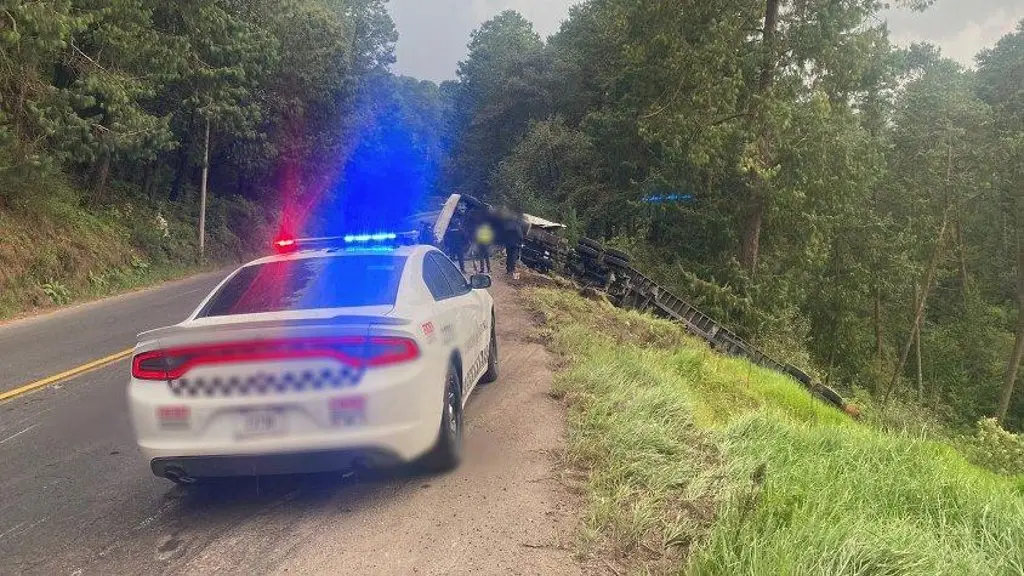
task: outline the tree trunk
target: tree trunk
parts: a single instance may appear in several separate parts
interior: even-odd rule
[[[104,152],[101,162],[96,170],[94,180],[94,201],[101,204],[106,198],[106,190],[110,169],[110,152]]]
[[[156,161],[149,161],[144,163],[142,186],[143,195],[150,199],[154,185],[155,166]]]
[[[960,286],[965,304],[967,300],[968,280],[967,258],[966,255],[966,248],[963,236],[963,231],[962,224],[958,215],[957,221],[956,232],[958,247],[959,264]]]
[[[209,165],[210,120],[206,119],[205,123],[204,152],[202,169],[200,197],[199,236],[199,254],[201,259],[203,258],[205,246],[205,228],[206,214],[207,192],[207,185]]]
[[[904,346],[898,363],[883,399],[883,405],[887,404],[896,386],[899,376],[905,368],[916,333],[916,328],[921,322],[926,302],[936,271],[940,255],[942,251],[945,234],[949,219],[949,208],[944,211],[942,223],[937,238],[936,243],[923,286],[923,291],[916,308],[912,331]]]
[[[758,81],[758,94],[753,103],[753,109],[750,115],[758,142],[758,151],[760,163],[767,169],[773,163],[768,142],[769,136],[764,113],[765,105],[763,101],[773,85],[776,65],[775,48],[780,0],[766,0],[763,33],[762,56]],[[760,239],[766,205],[766,195],[765,184],[759,174],[753,174],[748,189],[749,197],[744,218],[740,251],[741,264],[752,276],[756,271],[758,262]]]
[[[881,289],[880,285],[876,283],[875,289],[874,308],[874,313],[875,349],[877,374],[880,375],[883,361],[883,333],[881,319]]]
[[[765,8],[764,28],[763,33],[763,57],[759,79],[759,87],[762,94],[768,91],[772,84],[774,79],[774,70],[775,66],[774,57],[774,46],[776,37],[779,8],[779,0],[767,0]]]
[[[921,331],[923,323],[923,313],[914,328],[915,336],[916,372],[918,397],[918,401],[922,403],[924,395],[922,367],[921,344]],[[915,306],[917,306],[918,300],[922,297],[920,287],[915,284]]]
[[[1018,245],[1018,266],[1017,277],[1018,283],[1017,290],[1018,312],[1017,324],[1014,349],[1008,363],[1005,378],[996,413],[995,418],[1001,421],[1005,420],[1013,394],[1019,366],[1024,354],[1024,247]]]
[[[181,193],[189,170],[188,161],[188,153],[184,141],[179,148],[174,174],[169,197],[169,201],[176,202],[181,198]]]
[[[751,201],[748,207],[743,227],[743,234],[741,248],[741,263],[752,277],[755,272],[758,264],[760,237],[763,224],[764,212],[764,203],[760,196],[760,192],[755,190]]]

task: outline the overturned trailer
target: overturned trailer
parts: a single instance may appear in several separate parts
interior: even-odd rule
[[[592,283],[604,288],[615,306],[634,309],[682,323],[688,332],[706,341],[712,349],[726,355],[743,357],[758,365],[791,377],[800,383],[815,396],[855,417],[858,413],[856,407],[850,405],[834,390],[815,380],[805,371],[791,364],[778,361],[751,344],[745,341],[721,323],[649,278],[630,264],[629,255],[621,251],[604,247],[596,241],[583,238],[576,249],[580,258],[587,263],[576,270],[583,269],[585,277],[597,279]]]
[[[562,224],[550,221],[528,214],[523,214],[522,219],[528,226],[523,242],[521,253],[521,262],[527,267],[542,273],[561,272],[565,267],[570,251],[568,241],[557,234],[566,227]]]
[[[526,225],[521,256],[523,264],[542,273],[556,273],[565,275],[582,284],[606,290],[611,302],[620,307],[635,309],[680,322],[688,332],[706,341],[714,350],[727,355],[743,357],[758,365],[792,377],[819,398],[852,415],[856,415],[856,408],[848,404],[837,392],[815,380],[805,371],[793,365],[776,360],[743,339],[719,322],[657,283],[631,265],[630,254],[607,246],[593,239],[581,238],[573,248],[559,233],[566,226],[532,215],[523,214],[513,216]],[[502,218],[509,218],[508,212],[493,207],[472,197],[457,194],[450,196],[439,212],[433,226],[434,244],[442,246],[452,233],[466,228],[466,222],[490,219],[499,226]]]

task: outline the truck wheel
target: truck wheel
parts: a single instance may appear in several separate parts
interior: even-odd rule
[[[824,400],[842,410],[844,405],[844,400],[840,395],[830,388],[822,384],[815,384],[812,391]]]
[[[610,248],[606,248],[605,253],[606,257],[613,257],[621,260],[627,263],[631,261],[630,255],[622,251],[616,249]]]
[[[606,253],[606,254],[602,262],[608,266],[623,268],[628,268],[629,266],[628,261],[621,259],[617,257],[613,257]]]

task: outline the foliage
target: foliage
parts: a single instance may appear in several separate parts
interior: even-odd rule
[[[434,193],[442,154],[442,95],[435,84],[390,76],[397,34],[384,0],[0,0],[0,221],[7,223],[1,244],[0,305],[4,312],[69,299],[55,286],[67,286],[75,296],[123,287],[196,265],[200,168],[208,161],[207,256],[212,263],[236,260],[262,250],[284,216],[298,233],[312,214],[327,212],[365,187],[375,174],[390,171],[389,193],[401,198]],[[29,251],[18,244],[34,225],[40,230]],[[409,129],[397,135],[388,131],[400,124]]]
[[[522,92],[535,89],[523,80],[533,60],[542,50],[543,44],[530,23],[515,11],[506,11],[486,23],[474,33],[469,44],[469,57],[459,64],[458,75],[459,81],[453,90],[453,105],[446,123],[457,136],[449,179],[454,189],[470,195],[480,195],[485,192],[491,172],[525,132],[532,116],[533,99],[520,97]]]
[[[877,14],[883,4],[874,0],[735,0],[667,2],[592,0],[578,4],[555,36],[541,44],[521,16],[506,13],[483,25],[474,37],[457,83],[448,87],[457,101],[447,125],[453,151],[447,174],[456,188],[566,221],[571,236],[585,235],[629,247],[637,263],[650,275],[707,308],[748,339],[804,363],[836,385],[886,393],[891,384],[906,399],[917,393],[913,330],[920,293],[925,295],[920,341],[924,392],[918,402],[953,407],[954,419],[966,423],[1008,407],[1002,421],[1012,428],[1024,425],[1024,400],[1013,392],[1012,358],[1024,355],[1019,249],[1024,210],[1020,71],[1024,26],[978,56],[978,72],[966,70],[929,45],[893,48]],[[689,200],[652,204],[647,198],[666,195],[689,196]],[[903,2],[909,8],[924,9],[931,2]]]
[[[39,286],[53,304],[59,306],[67,304],[71,301],[71,294],[67,287],[58,281],[52,279]]]
[[[1006,475],[1019,475],[1024,476],[1024,437],[1008,432],[1000,426],[998,421],[992,418],[988,418],[978,421],[976,434],[967,445],[967,452],[970,458],[977,464]]]
[[[197,184],[197,170],[206,151],[205,128],[210,126],[210,188],[219,194],[236,193],[276,209],[294,198],[314,201],[337,181],[365,112],[357,104],[361,85],[392,62],[396,33],[382,0],[288,0],[284,2],[225,0],[186,0],[178,3],[149,0],[47,0],[35,2],[10,1],[0,5],[0,107],[4,112],[0,119],[0,178],[6,184],[17,183],[42,170],[65,172],[90,189],[89,204],[110,204],[109,185],[118,179],[141,187],[153,200],[179,201],[190,184]],[[4,186],[4,196],[17,195],[17,186]]]

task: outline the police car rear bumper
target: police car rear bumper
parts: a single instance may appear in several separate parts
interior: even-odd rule
[[[159,477],[174,478],[190,477],[194,478],[271,475],[388,468],[400,465],[404,461],[398,454],[388,449],[374,448],[300,452],[264,455],[202,456],[155,458],[150,463],[153,474]]]
[[[315,391],[222,397],[195,397],[175,394],[167,383],[132,381],[129,385],[130,414],[140,452],[159,476],[167,467],[184,462],[192,466],[212,466],[215,472],[235,462],[242,462],[241,469],[246,475],[253,464],[266,460],[276,469],[276,461],[283,460],[282,469],[311,462],[291,456],[297,454],[389,454],[402,461],[413,461],[427,452],[437,441],[443,405],[443,374],[436,372],[430,364],[414,363],[374,371],[355,386]],[[280,425],[254,435],[248,427],[248,413],[276,412]],[[169,408],[181,410],[182,422],[161,420],[161,414]],[[341,458],[331,456],[322,464],[332,470]]]

